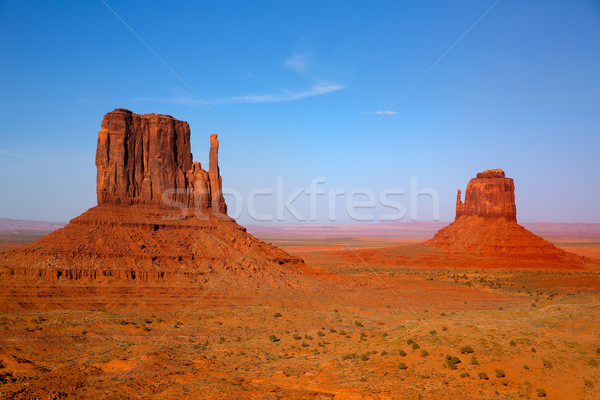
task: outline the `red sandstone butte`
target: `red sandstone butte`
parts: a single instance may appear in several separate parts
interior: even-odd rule
[[[97,176],[97,205],[71,221],[68,225],[24,247],[0,253],[0,277],[7,279],[39,278],[49,281],[84,280],[105,282],[120,279],[142,282],[183,280],[203,284],[215,276],[225,277],[221,281],[235,285],[255,286],[287,285],[286,277],[294,276],[294,281],[309,270],[301,260],[272,245],[257,239],[226,215],[227,207],[222,192],[222,183],[218,163],[219,142],[215,134],[210,136],[209,170],[205,171],[198,162],[194,162],[190,149],[190,129],[188,123],[166,115],[152,114],[138,115],[124,109],[117,109],[104,116],[98,136],[96,156]]]
[[[181,202],[187,206],[226,214],[227,209],[222,193],[222,182],[218,165],[218,151],[219,143],[216,134],[211,135],[209,171],[204,171],[199,162],[193,162],[190,141],[190,129],[188,123],[166,115],[152,114],[138,115],[124,109],[117,109],[104,116],[99,134],[96,155],[97,177],[97,204],[151,204],[163,206],[173,201]]]
[[[529,231],[517,223],[513,179],[505,177],[504,171],[500,169],[492,169],[480,173],[468,183],[465,195],[465,200],[461,202],[461,191],[458,190],[455,221],[437,232],[435,236],[425,243],[440,249],[455,253],[471,253],[487,255],[503,255],[520,258],[570,258],[574,256],[556,247],[549,242]]]

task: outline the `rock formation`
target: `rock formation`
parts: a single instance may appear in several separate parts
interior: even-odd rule
[[[199,211],[211,211],[224,215],[227,211],[222,191],[222,183],[218,165],[218,151],[219,143],[216,134],[211,135],[210,161],[208,173],[202,169],[199,162],[193,162],[190,141],[190,129],[187,122],[177,120],[171,116],[155,114],[138,115],[124,109],[117,109],[104,116],[99,134],[96,155],[97,177],[97,196],[98,204],[146,204],[160,206],[168,206],[178,202],[188,207],[194,207]]]
[[[138,115],[124,109],[117,109],[104,116],[98,138],[96,157],[98,206],[91,208],[64,227],[25,247],[0,253],[0,277],[40,278],[50,281],[78,280],[103,281],[121,279],[139,282],[147,282],[183,279],[189,282],[206,283],[213,276],[227,276],[222,281],[233,285],[242,284],[248,287],[273,284],[287,285],[285,277],[293,276],[295,280],[309,269],[301,261],[276,247],[258,240],[227,216],[218,163],[218,135],[211,135],[209,170],[205,171],[198,162],[193,162],[190,146],[190,129],[187,123],[166,115],[150,114]]]
[[[461,200],[461,191],[458,190],[455,221],[437,232],[435,236],[425,243],[440,249],[455,253],[464,253],[490,255],[498,255],[524,258],[551,258],[564,257],[569,254],[557,248],[549,242],[527,230],[517,223],[513,179],[505,177],[505,172],[499,168],[478,173],[476,178],[470,180],[466,190],[464,204]]]
[[[460,188],[458,191],[456,209],[456,218],[463,216],[477,216],[489,218],[497,218],[502,217],[508,220],[516,221],[516,211],[513,179],[505,177],[504,171],[500,169],[494,169],[478,173],[476,178],[470,180],[467,187],[465,197],[465,202],[461,202],[461,193]]]

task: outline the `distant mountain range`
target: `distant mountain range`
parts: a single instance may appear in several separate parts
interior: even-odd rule
[[[284,224],[245,225],[249,232],[261,238],[274,237],[299,238],[320,237],[385,237],[429,239],[437,232],[451,222],[435,221],[424,221],[422,222],[389,222],[374,224],[300,224],[296,225]],[[600,223],[560,223],[539,222],[535,223],[521,223],[525,228],[542,237],[577,237],[600,238]]]
[[[37,221],[27,220],[18,220],[14,219],[0,218],[0,231],[53,231],[63,227],[67,224],[60,222]]]
[[[387,237],[412,238],[430,238],[440,229],[446,226],[450,222],[438,221],[424,221],[420,222],[391,222],[372,224],[282,224],[245,225],[248,231],[260,237]],[[600,223],[561,223],[537,222],[535,223],[522,223],[523,226],[534,233],[543,237],[581,237],[600,238]],[[0,231],[52,231],[64,227],[66,223],[58,222],[23,220],[0,218]]]

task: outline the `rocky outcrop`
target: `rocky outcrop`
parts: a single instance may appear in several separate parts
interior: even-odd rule
[[[503,169],[494,169],[478,173],[476,178],[470,180],[467,187],[464,204],[461,200],[461,191],[458,189],[456,209],[456,218],[463,216],[478,216],[488,218],[505,218],[508,220],[516,221],[516,209],[514,191],[514,181],[510,178],[506,178]]]
[[[233,286],[251,287],[285,285],[298,280],[308,270],[301,260],[270,244],[265,243],[247,233],[245,229],[226,215],[227,209],[222,192],[222,183],[218,163],[219,141],[214,133],[210,138],[209,171],[204,170],[199,162],[194,162],[191,154],[189,125],[170,116],[155,114],[138,115],[124,109],[118,109],[105,115],[100,129],[96,154],[98,206],[91,208],[64,227],[24,247],[0,253],[0,278],[15,279],[34,277],[58,282],[83,279],[101,283],[121,279],[144,283],[182,279],[187,282],[204,284],[214,278]]]
[[[199,162],[193,162],[190,141],[190,129],[188,123],[167,115],[153,114],[139,115],[125,109],[117,109],[104,116],[99,134],[96,155],[97,177],[97,194],[98,204],[149,204],[168,207],[177,203],[203,211],[211,210],[216,213],[226,214],[227,210],[222,193],[222,186],[218,163],[218,151],[219,143],[216,134],[211,135],[209,171],[204,171]]]
[[[437,232],[435,236],[425,243],[440,249],[454,253],[462,253],[492,255],[500,255],[504,257],[535,259],[564,259],[570,262],[574,260],[573,256],[557,248],[549,242],[527,230],[517,223],[513,179],[505,177],[505,172],[499,168],[478,173],[476,178],[470,180],[466,190],[464,204],[461,200],[461,191],[458,190],[456,204],[456,217],[454,222]]]

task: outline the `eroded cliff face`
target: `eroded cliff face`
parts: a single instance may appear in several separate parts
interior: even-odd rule
[[[211,135],[209,171],[203,170],[199,162],[193,162],[190,143],[190,129],[187,122],[178,120],[168,115],[152,114],[139,115],[125,109],[117,109],[104,116],[98,138],[96,155],[97,177],[97,196],[98,204],[148,204],[167,207],[172,206],[175,201],[202,211],[211,210],[216,213],[226,214],[227,209],[222,193],[222,186],[218,163],[218,140],[216,134]]]
[[[501,169],[494,169],[478,173],[476,178],[470,180],[467,187],[464,204],[461,200],[461,192],[459,189],[457,194],[456,215],[457,219],[462,216],[478,216],[488,218],[505,218],[508,220],[516,221],[516,210],[514,190],[515,190],[513,179],[505,177],[505,172]]]

